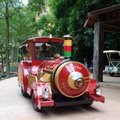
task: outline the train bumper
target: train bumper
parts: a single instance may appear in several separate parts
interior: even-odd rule
[[[54,101],[53,100],[49,100],[43,101],[45,100],[40,100],[39,99],[38,106],[45,107],[50,107],[54,106]]]
[[[94,101],[104,102],[103,103],[105,102],[105,97],[96,95],[94,94],[88,96]]]
[[[67,101],[55,102],[55,107],[61,107],[70,106],[81,105],[85,104],[83,105],[87,104],[90,104],[91,102],[91,100],[87,99],[79,100],[79,99],[75,101]]]

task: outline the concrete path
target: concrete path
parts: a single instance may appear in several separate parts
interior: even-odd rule
[[[32,107],[31,100],[31,99],[23,97],[20,92],[17,81],[17,77],[16,77],[0,81],[0,120],[120,120],[120,90],[116,89],[103,88],[103,93],[106,98],[106,103],[99,103],[95,102],[91,107],[87,107],[87,108],[80,106],[67,107],[61,108],[54,108],[46,110],[44,113],[39,113],[34,111]]]
[[[102,84],[100,85],[106,88],[110,88],[119,89],[120,91],[120,76],[113,77],[109,76],[111,75],[105,74],[103,76],[103,82],[99,84]]]

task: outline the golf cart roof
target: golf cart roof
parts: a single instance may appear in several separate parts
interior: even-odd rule
[[[120,51],[114,50],[106,50],[102,52],[105,53],[116,53],[120,54]]]

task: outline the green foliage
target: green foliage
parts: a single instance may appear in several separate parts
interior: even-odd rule
[[[25,6],[17,0],[1,0],[0,3],[0,38],[1,39],[0,46],[3,46],[3,49],[0,49],[0,52],[4,54],[5,57],[5,51],[6,35],[7,37],[6,30],[6,15],[5,2],[8,2],[9,10],[9,41],[11,51],[10,57],[16,58],[14,57],[18,55],[13,54],[17,49],[20,43],[24,41],[26,39],[33,36],[36,36],[38,33],[45,36],[51,34],[57,37],[61,37],[66,34],[70,34],[73,38],[73,59],[76,60],[84,62],[83,61],[84,57],[89,57],[89,59],[92,59],[93,43],[93,30],[91,29],[85,29],[83,26],[86,20],[86,17],[87,13],[95,10],[115,4],[120,3],[120,0],[106,0],[108,1],[102,0],[50,0],[30,0],[28,6]],[[120,38],[119,34],[110,34],[106,33],[105,38],[105,49],[119,49],[120,47],[119,38]]]
[[[45,14],[41,15],[39,20],[37,22],[36,30],[37,28],[41,35],[42,34],[44,36],[51,34],[55,34],[54,33],[55,19],[54,16],[53,16],[49,14]]]
[[[39,15],[40,13],[41,15],[41,13],[46,11],[45,6],[45,1],[43,0],[30,0],[29,2],[29,6],[32,11],[37,11]]]
[[[16,60],[17,62],[17,51],[19,47],[19,44],[25,40],[26,40],[26,38],[30,37],[36,34],[37,34],[36,23],[35,18],[36,12],[32,12],[28,7],[23,5],[23,4],[18,1],[20,0],[3,0],[5,1],[0,1],[0,26],[1,24],[0,31],[0,40],[1,38],[0,46],[2,46],[0,50],[0,56],[5,57],[1,60],[5,60],[2,62],[7,65],[7,69],[9,69],[9,65],[8,65],[10,61]]]
[[[56,0],[58,1],[54,0],[49,0],[49,5],[51,9],[52,10],[53,10],[54,15],[58,18],[60,18],[66,16],[68,14],[69,10],[72,6],[75,6],[73,5],[77,2],[74,0]]]
[[[20,11],[14,15],[11,19],[10,23],[11,27],[11,32],[12,38],[13,36],[15,40],[20,43],[27,38],[32,36],[33,35],[37,34],[36,26],[35,17],[35,12],[31,12],[31,10],[25,7],[21,7]]]
[[[110,33],[105,33],[105,44],[104,49],[108,49],[115,50],[113,49],[117,50],[120,50],[120,34],[118,33],[114,33],[108,34]]]
[[[73,44],[74,48],[73,55],[73,59],[81,61],[83,61],[83,58],[89,56],[90,59],[92,59],[93,53],[92,54],[93,48],[93,30],[89,29],[85,29],[83,26],[86,20],[86,17],[87,13],[98,9],[113,5],[119,3],[120,3],[120,0],[111,0],[107,1],[103,0],[66,0],[49,0],[48,2],[49,8],[50,6],[51,11],[55,17],[56,18],[55,27],[54,26],[55,32],[55,36],[60,36],[60,37],[65,34],[69,34],[73,36]],[[110,44],[110,40],[107,40],[106,42],[107,37],[105,40],[106,41],[105,44],[105,45],[109,46],[106,48],[111,48],[109,42]],[[115,38],[117,39],[117,35]],[[116,47],[118,46],[114,45],[112,46],[116,46]],[[115,44],[114,42],[113,44]]]

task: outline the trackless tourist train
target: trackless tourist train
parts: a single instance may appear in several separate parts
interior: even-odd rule
[[[90,78],[90,75],[88,69],[81,63],[76,61],[72,61],[70,60],[72,48],[72,41],[70,36],[68,35],[67,35],[62,38],[55,38],[51,36],[49,37],[41,37],[31,38],[21,44],[20,48],[22,51],[24,56],[20,63],[18,67],[18,80],[22,95],[25,96],[31,96],[34,109],[37,111],[42,111],[43,108],[48,107],[58,107],[75,105],[79,105],[83,104],[86,105],[90,105],[95,101],[105,102],[105,98],[101,95],[101,90],[96,81],[96,80]]]

